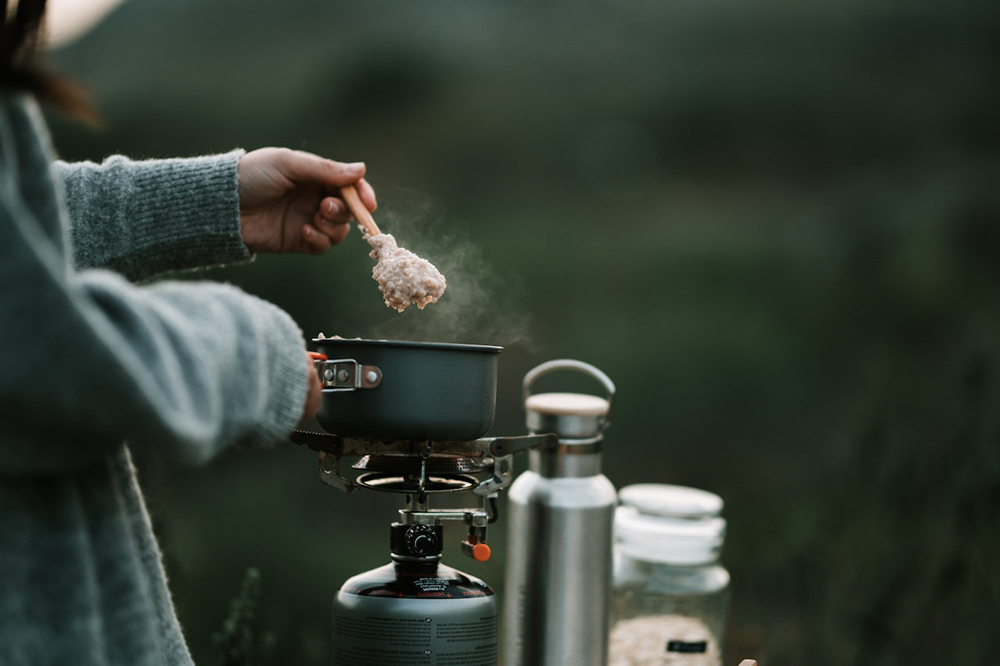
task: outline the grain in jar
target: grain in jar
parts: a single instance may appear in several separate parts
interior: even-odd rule
[[[717,495],[696,489],[662,484],[638,484],[621,489],[615,517],[614,586],[609,666],[718,666],[722,664],[721,644],[728,608],[729,574],[719,562],[726,524],[721,516],[722,500]]]

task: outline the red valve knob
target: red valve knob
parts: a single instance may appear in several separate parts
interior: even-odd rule
[[[472,555],[475,560],[479,562],[486,562],[491,557],[491,548],[485,543],[476,543],[472,549]]]

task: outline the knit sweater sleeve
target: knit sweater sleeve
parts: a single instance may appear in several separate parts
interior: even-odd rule
[[[228,444],[261,445],[281,437],[294,427],[305,401],[307,371],[302,336],[296,324],[281,310],[233,287],[216,283],[163,282],[148,286],[133,286],[116,273],[102,270],[68,272],[48,241],[18,219],[25,209],[0,208],[0,228],[7,242],[0,244],[0,284],[19,286],[5,291],[0,303],[0,347],[5,348],[0,375],[0,403],[4,422],[0,439],[0,473],[44,473],[86,464],[113,451],[123,439],[190,462],[203,462]]]
[[[117,273],[101,269],[77,270],[67,263],[61,235],[60,207],[46,204],[56,197],[46,156],[20,106],[0,103],[0,283],[0,395],[0,476],[53,473],[94,463],[121,447],[121,440],[191,462],[204,461],[229,444],[261,445],[286,435],[299,419],[309,382],[302,333],[292,319],[280,309],[227,284],[165,281],[140,287]],[[140,242],[133,244],[139,253],[157,244]],[[150,250],[149,261],[163,252]]]
[[[136,282],[161,272],[248,260],[252,255],[243,243],[240,230],[237,185],[237,164],[244,151],[236,150],[226,154],[193,158],[133,161],[121,156],[110,157],[100,164],[89,162],[69,163],[56,160],[52,171],[61,185],[71,224],[70,230],[74,265],[78,268],[109,268]]]

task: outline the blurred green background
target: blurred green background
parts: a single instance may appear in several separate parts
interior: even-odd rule
[[[504,344],[495,434],[523,433],[519,380],[536,363],[558,357],[580,358],[605,370],[619,387],[604,465],[613,483],[666,482],[711,489],[724,497],[730,526],[723,558],[734,578],[727,664],[752,656],[766,666],[805,664],[976,665],[1000,661],[1000,210],[1000,6],[993,0],[786,3],[762,0],[451,1],[131,0],[80,41],[53,54],[60,69],[88,83],[107,126],[96,132],[53,117],[56,146],[65,159],[182,156],[278,144],[368,165],[382,227],[449,276],[449,293],[435,306],[398,315],[382,305],[360,233],[321,258],[260,256],[251,264],[208,271],[194,277],[231,281],[289,310],[306,333]],[[144,451],[138,461],[181,618],[198,664],[222,663],[212,643],[248,566],[261,570],[260,627],[273,637],[273,664],[329,664],[331,597],[346,577],[387,561],[387,523],[395,517],[397,499],[370,492],[348,497],[319,484],[312,452],[286,444],[267,452],[231,452],[202,469],[181,468]],[[482,566],[460,556],[455,532],[445,559],[503,589],[504,532],[502,515],[492,561]]]

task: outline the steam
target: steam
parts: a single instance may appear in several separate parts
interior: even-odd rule
[[[524,289],[516,275],[501,273],[491,265],[483,247],[469,235],[475,231],[466,227],[456,231],[452,223],[447,231],[443,222],[431,215],[432,206],[428,198],[408,190],[408,215],[397,212],[381,213],[382,227],[394,235],[402,246],[433,263],[447,279],[447,289],[439,301],[421,310],[410,308],[401,313],[391,312],[387,318],[374,326],[372,337],[383,339],[491,344],[506,346],[521,345],[531,348],[531,320],[522,307]]]

